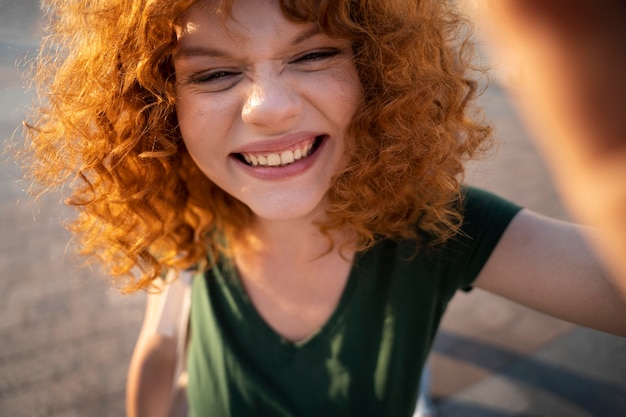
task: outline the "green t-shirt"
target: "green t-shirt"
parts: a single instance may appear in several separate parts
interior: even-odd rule
[[[188,361],[189,380],[188,391],[191,417],[255,417],[410,416],[414,410],[421,371],[446,306],[457,290],[471,285],[519,207],[488,193],[468,187],[465,202],[463,231],[436,251],[414,256],[414,249],[410,244],[385,240],[370,250],[357,254],[347,283],[336,309],[322,328],[306,341],[294,344],[284,340],[263,321],[244,292],[234,267],[226,259],[194,280],[192,293],[191,326]]]

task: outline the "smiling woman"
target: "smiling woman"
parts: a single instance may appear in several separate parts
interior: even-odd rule
[[[447,2],[392,0],[364,1],[339,0],[61,1],[46,2],[52,31],[35,73],[43,100],[29,122],[25,164],[34,180],[47,187],[59,185],[70,191],[68,202],[80,213],[71,228],[79,237],[82,252],[98,259],[125,291],[160,288],[182,268],[193,268],[192,299],[188,351],[190,415],[195,416],[409,416],[414,410],[421,370],[446,307],[457,290],[475,285],[555,316],[614,333],[626,334],[622,320],[626,309],[575,225],[554,222],[490,194],[463,184],[464,162],[489,147],[491,129],[475,118],[471,106],[477,84],[468,77],[464,21]],[[167,415],[176,347],[170,336],[157,331],[163,295],[150,294],[144,323],[130,367],[128,386],[128,414],[154,417]]]
[[[348,1],[327,2],[289,1],[279,2],[265,1],[246,22],[223,20],[240,8],[237,1],[169,1],[140,3],[123,1],[46,2],[47,17],[53,24],[34,75],[46,100],[29,121],[31,140],[24,160],[32,179],[46,189],[57,186],[69,193],[67,202],[79,208],[79,217],[71,227],[76,233],[82,254],[94,256],[127,292],[146,287],[167,268],[195,265],[220,246],[204,237],[216,228],[227,235],[241,233],[253,222],[253,209],[215,183],[220,178],[205,176],[207,169],[227,168],[225,179],[246,181],[264,177],[295,181],[297,173],[311,163],[308,178],[319,175],[317,188],[301,184],[300,194],[276,192],[273,198],[261,198],[266,211],[289,200],[328,200],[323,230],[353,229],[356,248],[369,248],[379,236],[418,238],[413,225],[442,241],[453,235],[460,225],[460,213],[453,203],[459,192],[462,163],[489,145],[490,128],[468,118],[470,100],[475,92],[475,84],[466,78],[457,44],[461,21],[449,6],[426,3],[418,7],[407,1],[394,1],[361,8]],[[227,133],[221,130],[238,117],[242,126],[231,126],[226,139],[211,142],[211,151],[197,152],[196,147]],[[269,117],[289,118],[289,125],[271,127]],[[295,164],[278,163],[278,157],[293,151]],[[251,183],[234,187],[243,194],[258,186]],[[272,44],[255,41],[255,26],[263,30],[259,35]],[[241,131],[243,126],[255,126],[255,130]]]

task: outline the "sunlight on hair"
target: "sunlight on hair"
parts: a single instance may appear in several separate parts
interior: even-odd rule
[[[187,35],[194,33],[198,29],[197,25],[192,22],[186,22],[183,28],[176,26],[176,31],[177,39],[180,39],[182,36]]]

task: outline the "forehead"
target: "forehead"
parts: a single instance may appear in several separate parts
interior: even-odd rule
[[[222,58],[236,56],[259,57],[287,53],[286,48],[294,47],[321,34],[319,25],[315,22],[296,22],[285,15],[277,0],[236,0],[226,9],[221,1],[213,0],[205,0],[197,3],[185,13],[180,21],[177,44],[173,52],[175,59],[202,57]]]
[[[281,20],[287,20],[280,8],[278,0],[200,0],[189,8],[181,17],[177,30],[177,35],[179,40],[201,32],[205,35],[211,32],[238,38],[245,40],[261,32],[275,32],[279,33],[284,29]]]

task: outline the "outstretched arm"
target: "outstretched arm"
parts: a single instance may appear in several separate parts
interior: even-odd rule
[[[479,0],[461,0],[462,4],[477,23],[482,39],[487,41],[503,80],[553,174],[565,203],[578,221],[598,228],[598,238],[592,242],[605,263],[615,274],[614,284],[626,298],[626,26],[626,3],[622,0],[501,0],[490,2]]]
[[[512,221],[475,282],[476,286],[550,315],[575,323],[618,335],[626,336],[626,304],[615,289],[611,278],[589,247],[588,242],[595,239],[592,231],[572,224],[551,219],[523,209]]]

